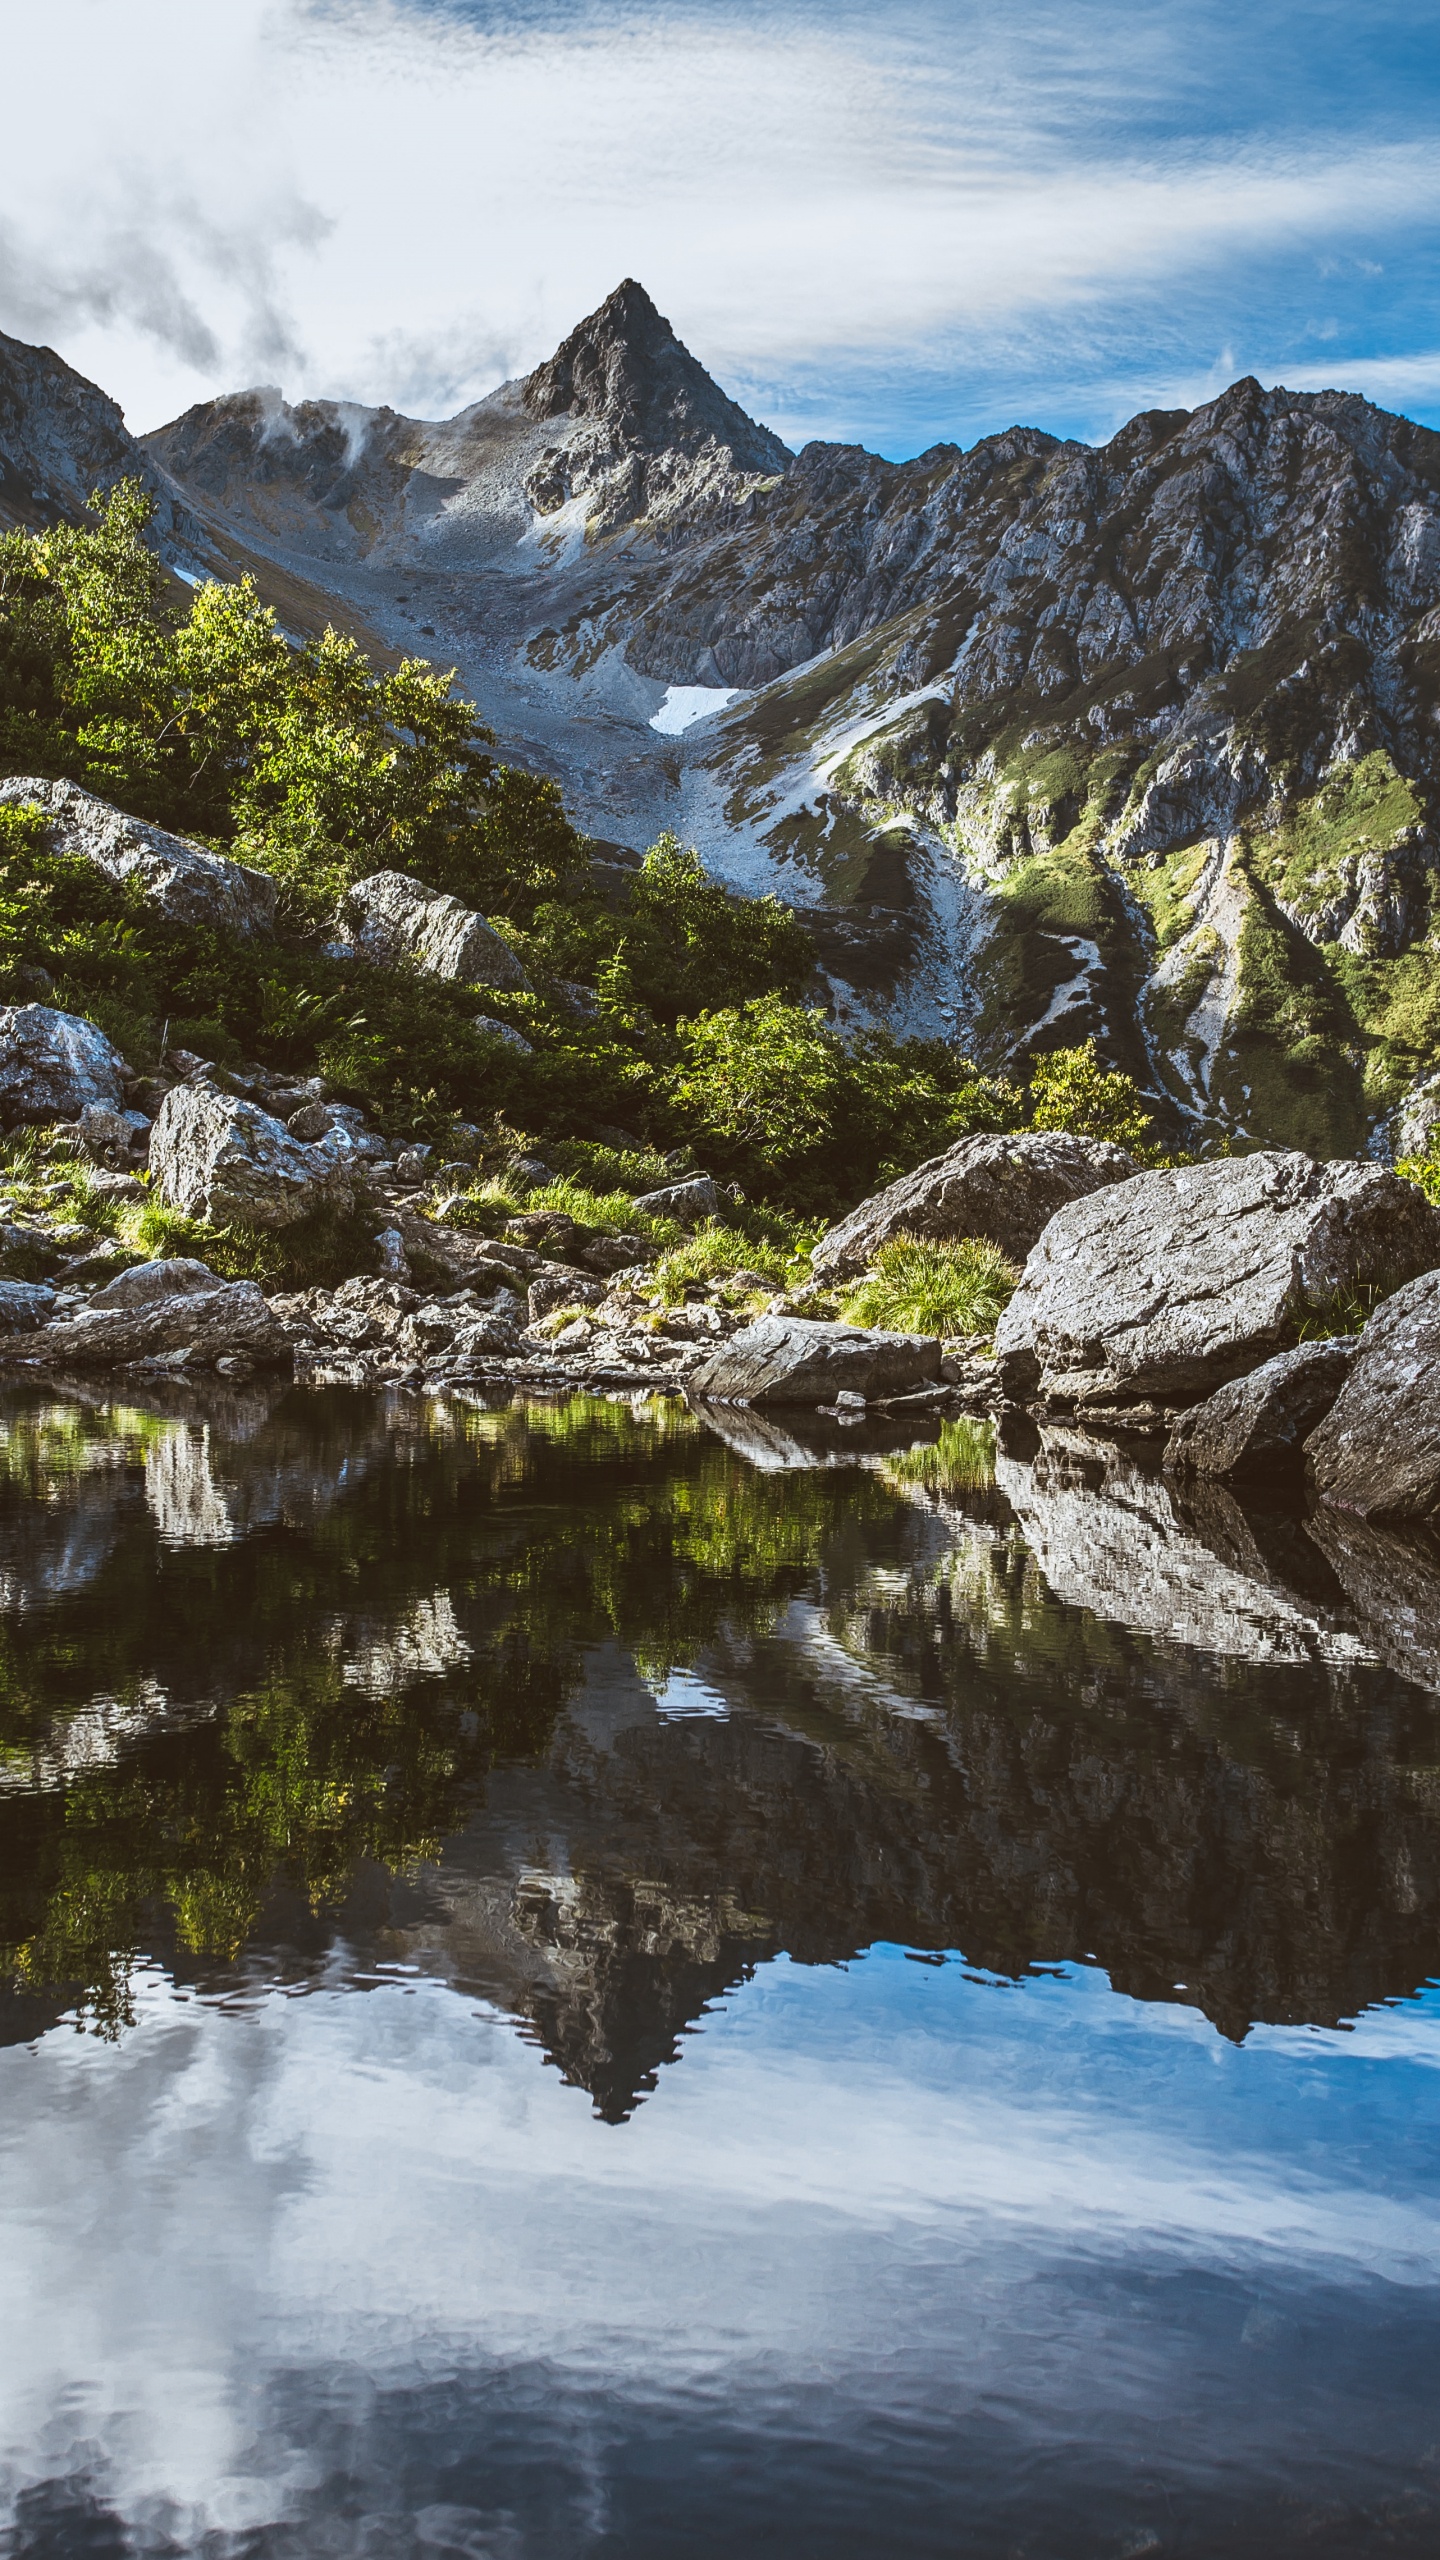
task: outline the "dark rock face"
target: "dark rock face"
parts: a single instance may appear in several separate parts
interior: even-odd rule
[[[1052,1219],[1028,1263],[1019,1288],[997,1327],[996,1348],[1004,1391],[1011,1400],[1063,1411],[1148,1419],[1188,1404],[1256,1367],[1292,1342],[1304,1313],[1360,1286],[1391,1286],[1440,1263],[1440,1218],[1417,1188],[1371,1165],[1352,1162],[1318,1165],[1300,1154],[1276,1152],[1146,1174],[1078,1201]]]
[[[965,1139],[914,1169],[856,1208],[821,1239],[812,1259],[817,1277],[839,1279],[864,1269],[884,1242],[901,1233],[942,1241],[974,1236],[992,1242],[1014,1262],[1023,1263],[1053,1216],[1067,1203],[1134,1175],[1139,1169],[1127,1152],[1106,1142],[1057,1132],[1027,1132],[1014,1135],[983,1134]]]
[[[788,448],[723,394],[678,338],[640,285],[629,279],[567,337],[554,356],[524,380],[520,395],[525,411],[538,421],[569,417],[584,422],[590,431],[583,440],[545,455],[532,473],[529,492],[541,514],[554,510],[582,488],[604,486],[600,501],[601,522],[611,525],[648,512],[652,477],[662,495],[678,461],[707,464],[732,476],[784,474],[793,460]]]
[[[1394,1294],[1372,1317],[1361,1336],[1345,1388],[1307,1444],[1314,1486],[1327,1502],[1364,1517],[1422,1518],[1440,1509],[1440,1270],[1431,1269]]]
[[[161,500],[163,518],[172,514],[159,476],[140,443],[128,432],[119,406],[46,347],[35,347],[0,334],[0,521],[35,526],[83,515],[92,490],[135,476]]]
[[[1355,1348],[1351,1340],[1339,1339],[1304,1342],[1224,1387],[1180,1418],[1166,1447],[1166,1466],[1211,1477],[1276,1475],[1296,1471],[1302,1462],[1302,1443],[1329,1410],[1344,1384]]]
[[[816,1405],[832,1401],[842,1391],[870,1398],[905,1393],[939,1379],[941,1356],[939,1340],[785,1316],[765,1316],[738,1332],[692,1374],[691,1391],[700,1398],[772,1404]]]

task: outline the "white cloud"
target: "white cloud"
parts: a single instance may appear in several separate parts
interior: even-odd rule
[[[1152,109],[1189,77],[1175,18],[1018,5],[876,21],[857,12],[501,15],[399,6],[399,0],[238,0],[198,13],[190,0],[50,0],[45,12],[14,11],[6,48],[17,95],[65,90],[66,114],[13,119],[0,191],[0,327],[51,337],[147,426],[193,399],[262,375],[286,387],[443,412],[538,358],[627,272],[639,275],[706,363],[780,413],[786,381],[857,373],[1065,372],[1066,338],[1086,334],[1091,376],[1115,372],[1158,304],[1257,260],[1293,257],[1359,276],[1377,239],[1440,220],[1440,160],[1419,136],[1358,134],[1343,148],[1240,138],[1154,132]]]

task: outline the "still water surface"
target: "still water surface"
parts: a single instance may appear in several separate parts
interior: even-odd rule
[[[10,2554],[565,2560],[925,2555],[1359,2554],[1440,2549],[1440,1687],[1427,1639],[1425,1553],[1208,1499],[1186,1512],[1144,1473],[1057,1441],[991,1453],[975,1425],[910,1450],[847,1434],[596,1403],[483,1411],[290,1393],[187,1404],[15,1398],[0,1413],[0,1941],[0,2516]]]

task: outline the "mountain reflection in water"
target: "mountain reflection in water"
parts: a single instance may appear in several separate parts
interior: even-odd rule
[[[1059,1432],[908,1431],[588,1401],[493,1410],[279,1391],[192,1403],[178,1386],[130,1407],[86,1393],[11,1399],[0,1418],[0,1933],[7,1959],[3,2281],[22,2288],[0,2374],[0,2467],[16,2550],[563,2553],[1207,2550],[1433,2548],[1440,2526],[1431,2415],[1440,2343],[1433,2106],[1440,2031],[1440,1564],[1426,1541],[1174,1489],[1132,1459]]]

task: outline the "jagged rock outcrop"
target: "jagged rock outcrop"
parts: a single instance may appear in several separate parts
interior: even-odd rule
[[[581,426],[563,445],[546,448],[527,479],[527,492],[542,517],[577,496],[591,495],[588,524],[597,533],[672,510],[677,503],[729,493],[737,482],[785,473],[793,459],[787,447],[728,398],[686,349],[640,285],[628,278],[520,386],[526,414],[540,422],[563,419]]]
[[[814,1250],[813,1265],[817,1278],[840,1279],[864,1269],[884,1243],[900,1233],[943,1241],[975,1236],[993,1242],[1012,1262],[1023,1263],[1052,1217],[1069,1202],[1133,1175],[1139,1169],[1129,1153],[1104,1141],[1057,1132],[972,1135],[914,1169],[859,1206],[824,1235]]]
[[[907,1393],[940,1379],[941,1352],[938,1340],[895,1332],[871,1330],[780,1315],[766,1315],[737,1332],[692,1374],[691,1391],[700,1398],[768,1404],[826,1404],[843,1392],[873,1398]]]
[[[1391,1288],[1440,1262],[1440,1215],[1415,1187],[1370,1164],[1317,1164],[1296,1153],[1263,1154],[1142,1174],[1125,1185],[1100,1191],[1057,1213],[1037,1245],[995,1335],[1003,1391],[1013,1401],[1063,1412],[1139,1420],[1190,1404],[1292,1344],[1306,1315],[1366,1287]]]
[[[124,1102],[125,1061],[97,1026],[86,1019],[38,1003],[0,1008],[0,1117],[6,1126],[76,1119],[91,1105],[119,1112]]]
[[[156,1358],[198,1363],[225,1358],[246,1362],[287,1362],[290,1355],[285,1329],[254,1281],[226,1282],[200,1262],[179,1259],[143,1265],[121,1274],[97,1292],[85,1310],[26,1339],[25,1356],[50,1368],[120,1367]]]
[[[1166,1467],[1213,1477],[1268,1477],[1297,1472],[1303,1462],[1303,1443],[1330,1408],[1344,1384],[1356,1346],[1350,1339],[1306,1341],[1262,1364],[1183,1414],[1172,1432],[1165,1451]]]
[[[93,491],[130,476],[148,488],[160,505],[163,523],[173,523],[172,496],[143,446],[128,432],[120,406],[47,347],[33,346],[0,333],[0,521],[30,526],[81,518]]]
[[[459,900],[398,871],[382,871],[354,883],[343,902],[340,922],[363,957],[383,966],[409,964],[427,976],[505,991],[528,991],[532,983],[519,959],[486,919],[465,908]]]
[[[246,935],[267,931],[273,926],[277,893],[275,879],[131,816],[69,782],[15,776],[0,783],[0,803],[35,804],[50,820],[46,833],[50,850],[86,859],[112,881],[134,885],[168,920]]]
[[[293,1139],[283,1125],[253,1103],[203,1085],[176,1085],[166,1095],[150,1136],[150,1169],[164,1199],[187,1215],[223,1224],[232,1220],[263,1228],[283,1228],[320,1210],[346,1208],[353,1197],[353,1180],[343,1155]]]
[[[1327,1502],[1364,1517],[1423,1518],[1440,1509],[1440,1270],[1429,1269],[1379,1307],[1360,1336],[1344,1389],[1306,1444],[1314,1486]]]

